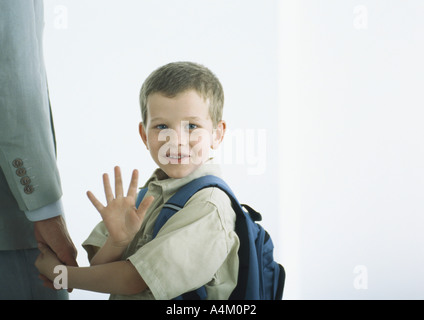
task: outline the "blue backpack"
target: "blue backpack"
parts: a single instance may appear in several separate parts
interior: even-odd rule
[[[153,239],[161,228],[171,216],[183,208],[187,201],[199,190],[209,187],[217,187],[224,191],[232,201],[232,205],[236,215],[235,231],[239,238],[240,242],[240,247],[238,252],[239,260],[239,268],[238,281],[236,286],[229,298],[231,300],[282,300],[285,277],[285,270],[280,264],[274,261],[273,254],[273,244],[269,234],[259,225],[254,221],[261,221],[261,215],[257,212],[248,206],[240,204],[227,184],[221,179],[215,176],[209,175],[194,180],[181,188],[177,192],[163,207],[155,223],[153,231]],[[198,289],[184,294],[174,299],[179,300],[207,299],[207,295],[205,287],[203,286]],[[147,187],[140,190],[136,203],[136,207],[138,207],[147,191]]]

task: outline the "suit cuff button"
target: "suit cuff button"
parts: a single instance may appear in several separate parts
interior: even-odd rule
[[[25,168],[18,168],[16,171],[17,176],[21,177],[25,176],[27,172]]]
[[[28,185],[24,187],[24,192],[29,195],[30,193],[31,195],[34,191],[34,187],[32,185]]]
[[[25,186],[30,184],[31,183],[31,179],[27,176],[26,176],[22,178],[21,177],[20,183]]]
[[[16,159],[12,161],[12,165],[16,168],[19,168],[23,166],[23,160],[19,158]]]

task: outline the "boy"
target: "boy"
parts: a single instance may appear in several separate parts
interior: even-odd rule
[[[107,174],[103,176],[107,205],[103,206],[90,191],[87,195],[104,220],[98,224],[83,245],[87,251],[91,266],[86,268],[66,267],[68,287],[110,293],[110,299],[171,299],[205,285],[208,299],[227,299],[237,284],[239,240],[234,230],[235,216],[230,200],[224,192],[217,188],[206,188],[196,193],[179,212],[169,219],[153,240],[152,237],[153,225],[164,204],[180,188],[189,182],[204,175],[220,175],[219,168],[209,160],[209,149],[216,149],[223,140],[226,124],[222,119],[222,113],[224,97],[221,84],[209,69],[191,62],[180,62],[167,64],[153,72],[143,84],[140,94],[142,121],[139,126],[140,135],[155,162],[159,167],[147,182],[148,191],[138,209],[134,208],[137,192],[138,171],[134,170],[126,198],[123,191],[120,167],[115,167],[115,198]],[[51,281],[58,275],[53,272],[54,267],[61,264],[48,248],[40,246],[41,253],[36,262],[37,269]]]

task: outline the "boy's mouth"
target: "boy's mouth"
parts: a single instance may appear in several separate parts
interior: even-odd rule
[[[166,155],[166,157],[171,164],[188,164],[189,162],[190,155],[186,154],[182,154],[180,153],[176,154],[172,154],[168,152]]]

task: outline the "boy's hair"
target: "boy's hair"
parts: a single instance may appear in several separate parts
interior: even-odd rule
[[[140,104],[143,124],[147,122],[147,101],[150,94],[159,93],[167,97],[172,98],[179,94],[188,90],[195,90],[205,101],[209,101],[209,113],[213,123],[214,127],[222,120],[223,107],[224,101],[224,94],[222,86],[217,77],[207,68],[199,64],[191,62],[174,62],[163,66],[152,72],[144,82],[140,91]]]

